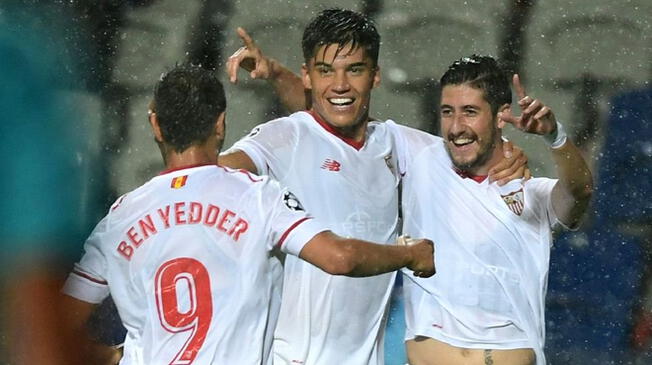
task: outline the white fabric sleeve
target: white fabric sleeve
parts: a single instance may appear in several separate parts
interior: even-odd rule
[[[553,227],[559,225],[566,229],[570,229],[564,223],[559,220],[557,215],[554,210],[552,202],[552,191],[558,180],[557,179],[543,178],[534,178],[526,181],[526,192],[527,190],[526,205],[528,198],[533,199],[537,207],[543,207],[549,227]]]
[[[310,216],[297,221],[282,234],[277,244],[283,252],[298,256],[305,245],[318,234],[327,230],[323,225]]]
[[[277,178],[282,178],[279,174],[288,170],[287,165],[292,161],[296,145],[298,140],[296,124],[297,122],[290,117],[275,120],[256,126],[249,134],[238,141],[227,151],[239,150],[245,153],[251,158],[257,169],[258,175],[273,175]]]
[[[262,201],[269,202],[271,206],[270,213],[270,223],[271,231],[270,250],[277,246],[282,251],[293,255],[298,256],[305,244],[319,233],[328,230],[325,226],[306,212],[297,198],[289,190],[280,188],[279,184],[273,180],[267,180],[264,187],[264,195]]]
[[[66,294],[83,301],[95,304],[101,303],[109,294],[109,287],[106,280],[107,272],[107,265],[106,258],[101,249],[102,245],[102,241],[107,223],[107,216],[96,226],[84,245],[84,254],[79,263],[76,263],[73,270],[69,275],[63,287],[62,291]]]

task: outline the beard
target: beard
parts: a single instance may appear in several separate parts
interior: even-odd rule
[[[456,157],[451,150],[450,144],[453,137],[449,137],[447,143],[445,144],[447,152],[455,167],[460,170],[469,173],[473,173],[473,170],[483,166],[492,156],[496,146],[495,139],[497,132],[497,128],[492,128],[489,136],[485,139],[481,139],[477,138],[477,135],[474,135],[475,139],[479,146],[479,150],[473,158],[466,160]]]

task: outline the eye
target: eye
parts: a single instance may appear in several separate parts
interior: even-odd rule
[[[465,109],[464,113],[465,115],[470,117],[475,116],[479,113],[478,112],[476,109],[472,109],[473,108],[469,109]]]
[[[441,111],[441,116],[444,117],[448,117],[452,115],[452,110],[448,108],[442,108]]]
[[[332,69],[331,67],[323,66],[318,66],[317,69],[318,73],[322,76],[326,76],[331,74],[332,73]]]
[[[350,73],[356,75],[362,74],[364,71],[364,66],[352,66],[349,70]]]

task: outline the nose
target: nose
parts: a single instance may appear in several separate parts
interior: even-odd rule
[[[335,74],[332,87],[333,91],[337,92],[338,93],[344,93],[348,91],[349,91],[350,87],[347,74],[344,70],[339,70]]]
[[[450,133],[454,134],[454,135],[464,131],[465,129],[465,119],[462,113],[455,113],[450,119],[451,124],[449,130]]]

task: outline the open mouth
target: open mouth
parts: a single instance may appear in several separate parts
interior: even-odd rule
[[[329,98],[327,99],[332,105],[337,106],[347,106],[352,104],[355,100],[356,99],[350,98],[338,97],[340,98]]]
[[[453,143],[456,147],[463,147],[468,145],[474,142],[475,140],[476,139],[468,136],[459,136],[457,137],[449,138],[449,141]]]

